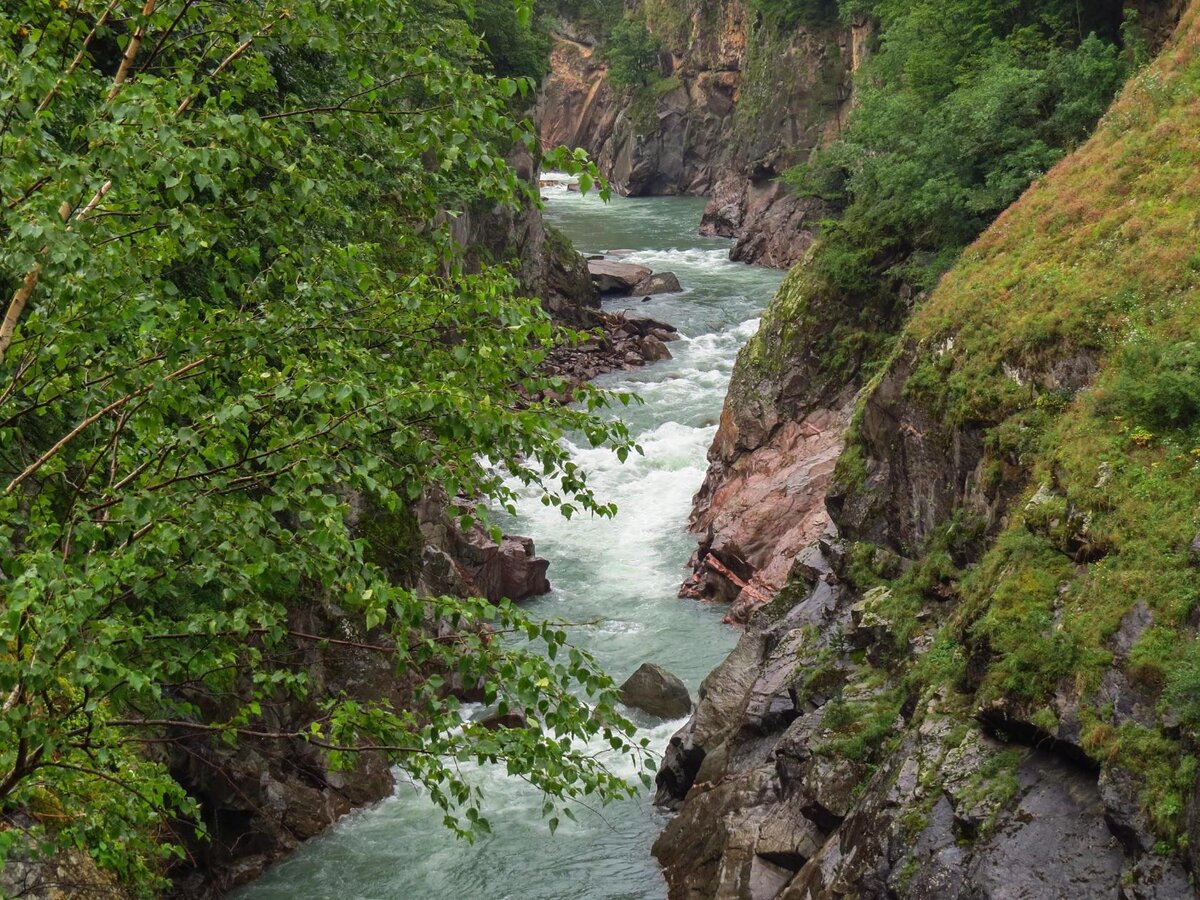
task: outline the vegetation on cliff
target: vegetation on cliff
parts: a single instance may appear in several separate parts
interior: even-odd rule
[[[1200,363],[1193,326],[1200,312],[1200,4],[1193,2],[1157,60],[1133,76],[1091,137],[1043,174],[968,247],[928,294],[896,291],[892,319],[859,308],[820,271],[821,248],[791,274],[764,319],[764,335],[740,357],[721,429],[734,428],[746,468],[765,469],[776,448],[762,439],[766,428],[792,426],[868,371],[827,506],[837,530],[796,554],[788,586],[752,618],[736,650],[706,682],[696,716],[674,738],[658,778],[661,799],[683,803],[656,846],[674,895],[734,896],[756,877],[780,900],[837,894],[908,897],[997,895],[1193,897],[1200,864],[1200,424]]]
[[[1119,9],[1100,8],[1082,12],[1075,3],[966,2],[952,6],[920,0],[890,0],[873,4],[847,3],[842,17],[875,21],[875,47],[856,76],[856,99],[847,125],[836,140],[784,176],[797,192],[828,202],[836,213],[822,223],[819,243],[788,283],[788,302],[770,313],[753,353],[774,364],[796,351],[795,340],[817,342],[830,379],[843,383],[882,361],[915,296],[931,288],[969,243],[1037,178],[1086,137],[1120,85],[1144,55],[1135,16],[1122,17]],[[829,326],[812,331],[796,325],[808,317]]]
[[[973,245],[913,315],[882,375],[866,393],[840,470],[839,519],[852,536],[881,535],[884,545],[855,544],[849,581],[868,596],[896,639],[893,672],[902,671],[904,688],[927,701],[947,690],[990,727],[1078,754],[1112,777],[1132,778],[1161,853],[1188,852],[1187,811],[1194,797],[1200,730],[1200,649],[1194,621],[1200,601],[1200,434],[1197,424],[1200,357],[1195,350],[1194,323],[1200,312],[1200,262],[1196,245],[1200,160],[1200,11],[1194,4],[1163,56],[1131,81],[1090,140],[1036,184]],[[944,501],[882,496],[899,489],[921,494],[937,490],[918,466],[941,467],[956,488]],[[896,551],[915,562],[902,576],[895,573]],[[871,752],[878,755],[895,735],[884,728]],[[882,415],[891,423],[883,432],[868,423]]]
[[[164,768],[164,751],[200,736],[234,746],[243,738],[301,741],[338,765],[373,747],[427,788],[455,830],[487,829],[456,761],[499,761],[553,798],[619,794],[627,788],[577,742],[602,736],[619,752],[633,752],[607,680],[557,626],[532,621],[510,605],[418,596],[398,582],[411,562],[411,528],[353,530],[354,509],[383,509],[398,515],[430,485],[459,496],[507,504],[513,481],[537,487],[565,512],[609,513],[557,440],[569,429],[625,455],[631,447],[622,426],[590,414],[607,399],[583,388],[583,410],[530,400],[564,390],[536,370],[557,336],[537,300],[523,297],[506,266],[465,271],[450,235],[453,216],[473,206],[529,202],[529,189],[505,159],[514,148],[536,148],[531,126],[511,113],[531,82],[496,75],[461,6],[438,1],[206,4],[167,1],[48,3],[29,0],[0,9],[0,297],[0,832],[0,854],[82,849],[139,891],[151,891],[200,812]],[[327,642],[389,656],[406,701],[381,686],[375,703],[323,695],[303,665],[304,648]],[[530,717],[530,728],[463,726],[450,681]],[[291,613],[317,606],[343,633],[305,634]],[[281,710],[304,700],[317,710],[303,728],[280,728]]]

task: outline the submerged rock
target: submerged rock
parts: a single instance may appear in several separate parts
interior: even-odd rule
[[[619,688],[619,698],[625,705],[664,719],[677,719],[688,715],[692,708],[691,698],[686,685],[677,677],[654,663],[643,663]]]

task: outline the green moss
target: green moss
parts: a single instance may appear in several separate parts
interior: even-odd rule
[[[975,841],[985,838],[994,830],[999,815],[1009,804],[1020,788],[1017,772],[1026,754],[1023,749],[1009,749],[990,755],[972,776],[960,799],[960,804],[967,808],[982,807],[991,811],[974,836]]]
[[[892,745],[899,738],[896,726],[906,695],[899,687],[868,692],[861,696],[831,700],[826,706],[823,723],[830,736],[816,748],[818,752],[827,756],[840,756],[860,763],[883,756],[885,747]],[[869,686],[871,682],[869,677],[858,682],[859,686]],[[876,672],[876,679],[886,679],[886,673]]]
[[[905,401],[947,430],[981,434],[986,455],[979,471],[992,496],[1018,494],[988,545],[964,554],[931,541],[906,574],[881,580],[852,552],[852,580],[889,587],[888,602],[903,635],[919,599],[950,585],[961,603],[905,677],[909,691],[927,698],[949,686],[966,691],[973,708],[1001,699],[1048,732],[1058,728],[1047,702],[1060,689],[1079,698],[1087,751],[1103,766],[1118,766],[1142,779],[1144,807],[1165,847],[1179,849],[1183,799],[1194,787],[1196,763],[1169,731],[1120,720],[1098,698],[1101,679],[1113,666],[1178,719],[1190,740],[1200,729],[1200,650],[1189,621],[1200,601],[1200,571],[1189,563],[1188,549],[1200,526],[1200,370],[1194,323],[1200,319],[1200,272],[1192,265],[1200,219],[1200,133],[1194,128],[1200,81],[1200,7],[1192,5],[1181,28],[1184,36],[1132,83],[1091,140],[1036,185],[963,255],[907,324],[896,351],[910,375],[903,388]],[[1155,620],[1124,661],[1113,658],[1112,636],[1138,603],[1145,604]],[[863,484],[869,449],[853,434],[849,459],[838,474],[851,493]]]

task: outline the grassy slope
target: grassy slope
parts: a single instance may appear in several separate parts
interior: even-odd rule
[[[914,316],[897,346],[916,364],[905,397],[950,425],[984,425],[992,458],[1016,461],[1044,502],[1015,504],[998,538],[957,584],[960,606],[934,646],[944,651],[914,667],[918,681],[963,683],[967,657],[983,648],[987,668],[971,679],[976,708],[1002,699],[1051,733],[1059,727],[1048,701],[1062,690],[1080,698],[1081,743],[1098,762],[1142,776],[1144,804],[1166,849],[1182,845],[1184,806],[1195,777],[1194,749],[1200,725],[1200,655],[1193,626],[1200,603],[1200,571],[1188,550],[1200,527],[1200,2],[1192,2],[1175,38],[1156,62],[1131,82],[1090,141],[1031,188],[963,257]],[[1102,674],[1114,663],[1109,639],[1139,600],[1155,618],[1122,668],[1131,684],[1158,700],[1159,728],[1117,720],[1096,694]],[[1092,387],[1072,397],[1013,375],[1037,371],[1082,351],[1099,359],[1099,372]],[[1089,564],[1082,564],[1072,536],[1084,536]],[[911,594],[903,580],[893,583],[896,600]],[[916,569],[941,566],[929,553]]]

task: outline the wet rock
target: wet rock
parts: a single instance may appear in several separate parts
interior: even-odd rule
[[[585,327],[603,331],[603,337],[578,345],[556,346],[542,367],[545,374],[564,377],[570,384],[581,384],[607,372],[639,367],[650,361],[670,357],[665,347],[660,350],[650,338],[665,343],[680,338],[674,326],[650,318],[633,316],[625,312],[610,312],[602,310],[589,310]],[[555,398],[561,402],[570,402],[570,390]]]
[[[644,266],[603,259],[587,261],[588,273],[599,291],[603,294],[629,294],[638,285],[652,275],[652,270]]]
[[[732,599],[726,579],[702,563],[709,554],[715,554],[751,586],[753,594],[769,599],[785,585],[795,559],[831,529],[825,500],[843,444],[843,434],[850,415],[849,401],[835,409],[818,409],[800,422],[779,423],[774,417],[755,423],[753,413],[737,409],[732,394],[724,409],[710,455],[710,467],[693,507],[688,529],[702,536],[693,564],[694,572],[689,594],[710,599]],[[743,614],[753,611],[748,603]]]
[[[659,338],[653,335],[649,335],[641,339],[640,345],[643,359],[647,362],[661,361],[673,358],[671,352]]]
[[[687,687],[680,679],[654,663],[644,663],[619,687],[619,700],[626,705],[664,719],[677,719],[688,715],[693,706]]]
[[[1104,825],[1104,808],[1093,777],[1048,754],[1034,753],[1022,763],[1017,775],[1022,795],[1013,810],[1002,815],[990,837],[976,851],[965,876],[978,896],[1011,898],[1015,900],[1070,900],[1074,898],[1111,896],[1127,863],[1119,843]]]
[[[519,712],[510,712],[503,715],[498,714],[492,714],[480,720],[480,724],[490,730],[527,728],[529,724],[525,715]]]
[[[676,274],[669,272],[651,274],[635,286],[632,291],[633,296],[642,297],[672,293],[677,293],[683,291]]]

